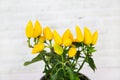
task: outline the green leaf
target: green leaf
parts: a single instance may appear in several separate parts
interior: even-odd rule
[[[70,69],[72,68],[67,67],[68,72],[70,77],[70,80],[74,80],[74,74],[72,70]]]
[[[58,73],[56,73],[52,76],[51,80],[57,80],[57,77]]]
[[[38,61],[41,61],[42,59],[42,54],[46,53],[44,52],[46,51],[43,51],[40,53],[34,58],[30,61],[26,61],[24,64],[24,66],[26,66]]]
[[[91,54],[97,50],[93,49],[88,49],[88,53],[92,53]]]
[[[70,79],[71,80],[80,80],[76,74],[75,76],[75,74],[71,68],[69,67],[67,67],[68,72]]]
[[[86,46],[88,53],[92,53],[91,54],[96,51],[95,48],[96,47],[90,46]]]
[[[89,65],[93,70],[94,72],[96,68],[94,61],[90,56],[87,61]]]
[[[58,80],[58,76],[59,72],[63,69],[61,68],[60,68],[55,72],[57,73],[55,73],[51,76],[51,80]]]

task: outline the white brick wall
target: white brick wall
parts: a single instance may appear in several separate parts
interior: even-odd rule
[[[80,25],[83,30],[84,25],[88,26],[93,31],[97,29],[99,30],[99,38],[97,46],[96,44],[97,51],[98,52],[94,53],[95,60],[97,67],[97,71],[94,73],[87,67],[86,66],[82,72],[86,74],[93,80],[120,80],[120,35],[119,37],[120,31],[120,8],[119,3],[120,5],[120,0],[0,0],[0,80],[38,80],[42,76],[43,64],[41,61],[39,64],[39,62],[29,66],[25,67],[23,65],[24,61],[29,60],[31,60],[35,55],[30,54],[30,50],[27,46],[26,39],[24,32],[25,26],[29,19],[30,20],[34,21],[37,19],[40,21],[43,26],[48,25],[52,28],[57,30],[61,33],[68,27],[73,31],[71,32],[75,32],[74,27],[76,24]]]

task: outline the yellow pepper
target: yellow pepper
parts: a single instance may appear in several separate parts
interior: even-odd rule
[[[55,43],[53,46],[55,52],[59,55],[61,55],[63,52],[63,48],[59,45]]]
[[[97,41],[98,37],[98,31],[95,31],[92,36],[92,44],[95,45]]]
[[[92,35],[90,30],[86,27],[84,29],[84,43],[88,45],[92,43]]]
[[[74,57],[75,56],[77,51],[75,47],[71,47],[68,52],[68,56],[70,57]]]
[[[41,35],[42,31],[42,28],[38,20],[37,19],[34,25],[33,33],[33,37],[36,38],[40,35]]]
[[[69,37],[73,42],[73,35],[69,29]]]
[[[68,38],[63,40],[63,45],[66,46],[70,46],[72,44],[72,40]]]
[[[26,28],[25,33],[26,31],[26,36],[29,38],[33,37],[33,25],[31,20],[30,20],[27,25]]]
[[[62,40],[69,38],[73,41],[73,36],[70,30],[71,29],[67,29],[64,33],[62,37]]]
[[[48,26],[44,28],[43,33],[45,37],[45,39],[50,40],[52,40],[53,36],[53,34],[50,28]]]
[[[76,42],[82,42],[83,41],[83,37],[82,32],[78,25],[76,27],[76,35],[77,39],[76,37]]]
[[[53,31],[54,39],[55,43],[56,43],[60,45],[62,44],[62,39],[59,34],[58,34],[56,30]]]
[[[39,43],[37,44],[36,44],[32,50],[33,55],[34,54],[40,52],[44,49],[44,44],[43,43]]]

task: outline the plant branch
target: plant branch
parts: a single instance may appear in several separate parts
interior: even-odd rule
[[[49,70],[50,68],[43,54],[42,55],[43,60],[48,68]]]
[[[28,38],[27,43],[28,43],[28,47],[30,48],[34,48],[33,47],[30,43],[30,38]]]
[[[84,64],[86,61],[87,57],[86,56],[82,63],[80,67],[77,72],[79,72],[82,68]]]

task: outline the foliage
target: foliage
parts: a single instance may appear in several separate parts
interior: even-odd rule
[[[45,65],[43,73],[45,73],[45,75],[51,77],[48,79],[53,80],[79,80],[79,76],[78,74],[83,67],[85,63],[88,63],[92,70],[95,71],[96,67],[94,61],[92,57],[93,53],[94,52],[96,51],[94,46],[96,43],[98,37],[98,33],[97,31],[92,35],[91,31],[86,27],[84,29],[84,37],[81,30],[77,24],[76,29],[76,38],[74,38],[70,30],[68,28],[64,33],[62,37],[61,37],[56,30],[52,31],[48,26],[42,29],[41,25],[40,24],[37,19],[34,28],[31,21],[29,21],[26,27],[26,35],[28,38],[28,45],[31,49],[32,47],[32,53],[34,54],[38,54],[37,56],[30,61],[27,61],[23,64],[26,66],[31,64],[35,62],[42,61],[40,60],[44,61]],[[33,43],[34,41],[34,44],[31,43]],[[34,29],[35,27],[35,31]],[[33,42],[32,41],[33,38]]]

